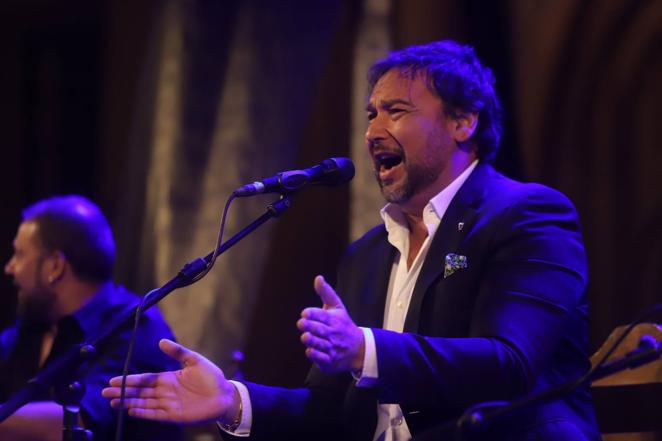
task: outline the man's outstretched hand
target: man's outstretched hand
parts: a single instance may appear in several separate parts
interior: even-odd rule
[[[182,363],[182,369],[169,372],[128,375],[126,381],[125,405],[130,416],[153,420],[180,423],[192,423],[215,420],[227,423],[233,422],[239,412],[239,395],[235,387],[225,377],[221,369],[203,356],[172,341],[164,339],[159,342],[160,349],[170,357]],[[122,377],[115,377],[110,380],[110,387],[103,389],[102,396],[110,398],[112,407],[119,407],[120,390]]]
[[[301,341],[306,347],[306,356],[324,372],[331,373],[358,371],[362,370],[365,347],[363,332],[355,325],[338,295],[322,276],[316,276],[314,283],[315,290],[323,302],[323,308],[307,308],[302,311],[301,318],[297,322],[298,329],[302,332]]]

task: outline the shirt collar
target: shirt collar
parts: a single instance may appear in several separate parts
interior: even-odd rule
[[[424,208],[423,213],[423,220],[427,227],[429,236],[434,234],[453,198],[478,164],[478,160],[474,160],[461,174],[435,196],[431,198]],[[380,210],[380,214],[384,222],[386,230],[389,234],[389,241],[391,241],[392,235],[398,232],[408,228],[405,216],[398,204],[388,203]]]

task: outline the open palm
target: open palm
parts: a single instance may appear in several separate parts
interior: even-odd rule
[[[220,368],[201,355],[165,338],[158,344],[164,353],[182,363],[182,369],[170,372],[129,375],[126,379],[125,405],[128,409],[129,415],[152,420],[182,423],[193,423],[212,420],[222,419],[238,397],[234,386],[228,382]],[[122,377],[115,377],[110,380],[110,387],[103,390],[103,396],[111,399],[111,406],[119,407],[120,392]]]

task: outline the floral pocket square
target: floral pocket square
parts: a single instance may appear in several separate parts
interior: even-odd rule
[[[444,279],[448,277],[458,270],[465,268],[467,268],[467,257],[463,255],[453,254],[455,253],[450,253],[445,256]]]

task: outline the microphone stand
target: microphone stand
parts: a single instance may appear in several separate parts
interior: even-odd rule
[[[662,356],[662,345],[658,345],[652,337],[644,335],[640,340],[638,348],[615,360],[597,368],[580,377],[531,395],[527,395],[511,402],[479,403],[471,407],[460,417],[428,430],[414,437],[412,441],[424,441],[439,440],[441,436],[455,433],[456,440],[471,440],[475,436],[485,431],[490,425],[502,420],[513,413],[528,406],[543,403],[558,398],[583,384],[592,382],[626,369],[633,369],[658,359]]]
[[[89,441],[94,437],[91,431],[78,426],[80,407],[80,402],[85,392],[85,386],[77,381],[57,385],[55,389],[56,401],[62,405],[63,409],[63,441]]]
[[[21,389],[0,406],[0,422],[4,421],[21,407],[29,402],[39,393],[47,390],[56,385],[65,385],[58,390],[70,390],[76,387],[71,375],[81,363],[94,359],[101,348],[123,327],[131,324],[139,307],[138,305],[122,315],[96,336],[83,343],[73,346],[50,362]],[[215,253],[212,251],[203,258],[197,258],[184,265],[175,277],[143,299],[142,311],[149,309],[174,290],[195,283],[195,277],[205,272]],[[267,206],[266,212],[219,246],[215,256],[221,255],[250,233],[269,220],[279,216],[291,206],[291,199],[284,194],[280,199]],[[85,439],[77,426],[77,413],[83,393],[75,390],[65,399],[61,400],[64,408],[64,422],[63,441]]]

